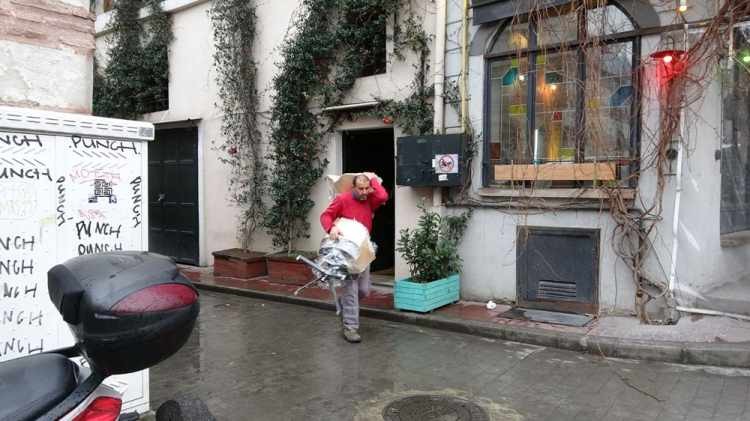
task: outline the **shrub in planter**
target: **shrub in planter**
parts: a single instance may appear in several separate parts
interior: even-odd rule
[[[443,216],[420,205],[421,215],[416,228],[401,230],[396,250],[400,253],[409,266],[411,278],[396,281],[394,292],[394,304],[397,309],[415,310],[424,312],[459,300],[459,275],[463,263],[458,252],[458,247],[468,224],[471,211],[454,216]]]

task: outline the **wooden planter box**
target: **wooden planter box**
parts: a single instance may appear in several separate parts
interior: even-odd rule
[[[394,308],[401,310],[410,310],[420,312],[428,312],[439,307],[459,301],[460,289],[459,275],[455,274],[445,278],[427,283],[418,283],[412,282],[409,278],[402,280],[396,280],[394,288]]]
[[[296,257],[300,254],[312,260],[317,257],[317,253],[307,252],[293,252],[292,254],[282,253],[273,254],[267,256],[268,277],[270,282],[298,285],[303,285],[313,280],[314,275],[311,269],[304,263],[296,261]]]
[[[212,253],[214,257],[214,275],[246,279],[264,276],[268,273],[265,253],[245,250],[243,249],[235,248],[224,250],[216,251]]]

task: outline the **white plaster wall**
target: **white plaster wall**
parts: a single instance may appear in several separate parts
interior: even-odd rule
[[[682,187],[677,240],[676,279],[676,297],[681,305],[689,305],[694,300],[694,293],[702,293],[718,285],[732,283],[747,275],[750,265],[750,244],[733,247],[722,247],[720,243],[721,163],[714,154],[721,146],[722,105],[721,86],[717,75],[707,86],[700,100],[690,105],[686,111],[684,159],[682,169]],[[677,190],[677,176],[667,176],[663,197],[663,219],[652,238],[656,252],[645,262],[649,274],[665,282],[669,279],[672,260],[674,210]],[[654,132],[658,127],[659,106],[656,94],[656,76],[653,66],[646,68],[643,121],[645,131]],[[654,169],[648,169],[645,173],[639,186],[644,200],[654,197],[657,178]],[[657,46],[658,38],[650,37],[643,40],[644,52],[643,60],[648,60],[648,51],[653,51]],[[642,158],[647,160],[654,146],[643,135]],[[673,164],[676,172],[677,160]]]
[[[721,161],[715,159],[714,152],[720,149],[721,140],[719,136],[721,125],[721,89],[719,81],[714,81],[707,90],[705,100],[698,104],[687,113],[686,119],[689,123],[686,156],[683,168],[683,185],[679,221],[677,268],[677,281],[679,287],[687,286],[704,292],[712,286],[735,282],[750,272],[750,244],[736,247],[722,247],[720,243],[721,165]],[[663,221],[671,227],[673,219],[671,214]]]
[[[89,8],[89,0],[57,0],[43,3],[37,6],[6,4],[3,12],[12,18],[10,26],[0,31],[0,103],[16,106],[82,113],[91,113],[92,79],[91,34],[86,31],[87,23],[92,23],[86,18]]]
[[[77,7],[80,7],[85,9],[88,10],[90,6],[90,1],[88,0],[57,0],[59,1],[66,4]]]
[[[612,248],[612,236],[614,225],[606,210],[600,212],[585,210],[537,214],[487,208],[475,210],[461,246],[461,254],[464,264],[461,280],[463,299],[484,301],[489,299],[516,300],[516,246],[518,226],[537,226],[594,229],[599,230],[600,240],[599,244],[600,254],[598,273],[600,285],[599,298],[600,311],[607,313],[632,307],[634,290],[632,277],[626,267],[614,254]]]
[[[61,50],[33,45],[0,40],[0,102],[32,107],[73,111],[87,113],[91,111],[92,85],[92,60],[90,56],[76,54],[68,50]]]

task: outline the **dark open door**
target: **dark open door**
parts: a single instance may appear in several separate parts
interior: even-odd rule
[[[198,179],[198,142],[197,127],[156,130],[155,140],[149,144],[149,251],[173,257],[177,262],[193,265],[199,265]]]
[[[392,129],[381,129],[377,130],[353,131],[345,132],[343,138],[343,172],[352,173],[370,171],[374,172],[383,179],[383,184],[389,195],[389,199],[387,203],[376,211],[371,238],[378,246],[377,256],[371,267],[371,271],[380,271],[393,268],[394,264],[395,232],[395,191],[394,133]]]

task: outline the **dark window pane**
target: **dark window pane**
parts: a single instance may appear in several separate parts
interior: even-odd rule
[[[387,61],[386,40],[387,36],[386,31],[386,23],[385,14],[383,14],[364,19],[360,16],[349,18],[354,20],[358,24],[378,27],[377,35],[362,56],[363,66],[361,74],[362,77],[386,73],[387,65]]]
[[[631,140],[635,90],[633,83],[633,42],[606,44],[597,41],[593,43],[577,43],[580,29],[584,28],[588,37],[600,37],[634,30],[634,25],[617,7],[610,5],[585,11],[560,8],[534,13],[533,20],[536,36],[530,36],[526,17],[506,26],[493,43],[490,55],[506,54],[512,58],[491,61],[489,69],[488,116],[488,157],[491,165],[597,161],[619,161],[632,159]],[[556,181],[548,185],[557,187],[572,186],[570,182]],[[507,168],[496,167],[497,174],[507,174]],[[536,63],[529,61],[532,53]],[[528,97],[531,88],[534,98]]]
[[[526,58],[497,61],[491,64],[490,99],[490,120],[491,130],[489,138],[491,160],[508,163],[513,162],[527,162],[530,157],[530,150],[527,138],[527,118],[528,62]]]
[[[523,19],[508,26],[498,36],[491,49],[490,54],[495,54],[514,53],[529,48],[529,29],[527,20]]]
[[[538,48],[573,42],[577,41],[578,25],[577,13],[567,13],[569,14],[544,16],[544,18],[537,21],[537,32]]]
[[[633,24],[627,16],[618,7],[611,5],[603,7],[592,9],[587,12],[587,32],[589,37],[597,37],[632,31],[635,29]]]
[[[575,52],[565,52],[550,54],[541,54],[537,57],[536,100],[535,119],[536,125],[532,140],[532,162],[539,163],[553,161],[573,161],[575,156],[576,114],[576,104],[578,80],[578,69],[577,56]]]
[[[734,55],[730,59],[723,91],[724,98],[725,132],[721,150],[721,234],[750,230],[750,144],[750,75],[750,24],[744,24],[734,29]]]
[[[586,66],[585,97],[586,140],[584,155],[586,161],[600,161],[630,158],[631,107],[634,95],[632,72],[632,42],[624,43],[604,45],[591,48],[586,51]]]

